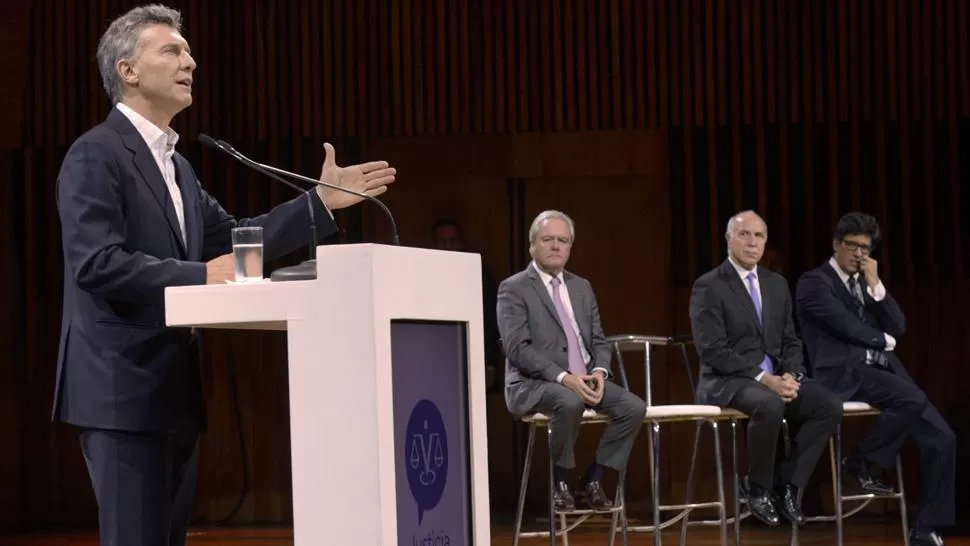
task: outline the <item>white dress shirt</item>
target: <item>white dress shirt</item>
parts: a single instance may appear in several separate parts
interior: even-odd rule
[[[560,280],[559,291],[561,301],[566,312],[570,320],[570,325],[575,333],[579,343],[584,365],[588,365],[592,357],[586,347],[577,321],[574,315],[574,311],[570,300],[567,286],[561,271],[556,277]],[[545,287],[550,298],[554,301],[553,296],[553,290],[551,282],[553,277],[537,266],[534,261],[530,265],[539,275]],[[592,371],[601,370],[605,377],[609,377],[609,373],[605,368],[597,367]],[[557,382],[561,383],[563,379],[568,372],[563,371],[557,377]]]
[[[174,161],[175,146],[179,138],[178,134],[170,128],[163,130],[124,104],[119,102],[116,106],[133,124],[148,146],[169,191],[178,221],[181,233],[183,244],[187,245],[187,240],[184,208],[181,191],[177,184]]]
[[[762,309],[764,309],[764,300],[760,288],[760,278],[757,271],[757,267],[750,270],[746,269],[736,262],[730,255],[728,260],[740,277],[747,292],[748,288],[748,275],[753,273],[754,275],[753,282],[755,290],[758,294],[758,298],[762,305]],[[765,374],[765,371],[761,371],[755,378],[756,381],[760,381]]]
[[[860,273],[852,275],[856,280],[855,284],[860,287],[864,283],[867,287],[867,291],[870,297],[877,302],[883,300],[886,295],[886,290],[881,280],[874,288],[870,287],[861,278]],[[850,275],[846,274],[839,266],[834,257],[831,257],[828,263],[835,271],[849,292],[852,293],[852,289],[849,285]],[[893,351],[896,344],[895,338],[887,333],[884,333],[887,351]],[[867,349],[867,360],[871,361],[873,356],[871,350]],[[861,294],[858,290],[853,296],[859,298]]]

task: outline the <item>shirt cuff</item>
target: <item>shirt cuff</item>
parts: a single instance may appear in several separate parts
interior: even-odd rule
[[[563,380],[563,379],[567,374],[568,373],[564,371],[559,374],[556,379],[556,382],[561,384]]]
[[[755,378],[756,381],[760,382],[762,378],[765,374],[766,373],[765,371],[761,371]]]
[[[886,351],[893,351],[895,347],[896,343],[895,338],[887,333],[884,333],[885,338],[886,342]]]
[[[875,287],[876,288],[867,287],[867,291],[872,298],[876,301],[880,301],[884,299],[886,295],[886,290],[881,280]]]
[[[605,378],[609,378],[609,372],[605,368],[599,367],[593,368],[593,372],[597,371],[601,371],[603,373],[604,377]]]

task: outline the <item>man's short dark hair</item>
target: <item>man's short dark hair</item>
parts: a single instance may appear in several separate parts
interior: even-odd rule
[[[860,212],[855,211],[847,213],[840,218],[835,228],[834,235],[834,239],[841,242],[847,235],[866,235],[870,237],[874,247],[880,240],[880,231],[878,222],[874,216]]]

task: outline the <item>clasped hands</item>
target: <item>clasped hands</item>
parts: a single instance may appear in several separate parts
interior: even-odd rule
[[[761,379],[761,383],[777,394],[787,403],[793,401],[797,396],[800,385],[793,375],[788,372],[781,376],[766,373]]]
[[[575,392],[584,400],[585,404],[591,407],[597,406],[602,400],[605,390],[605,379],[604,374],[600,371],[595,371],[590,375],[581,375],[567,374],[563,377],[562,384]],[[588,384],[590,382],[594,383],[592,387]]]

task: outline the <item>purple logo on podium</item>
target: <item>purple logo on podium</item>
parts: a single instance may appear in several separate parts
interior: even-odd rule
[[[422,399],[413,408],[406,428],[405,454],[407,465],[407,475],[410,492],[418,507],[418,524],[420,525],[426,512],[436,507],[442,497],[447,479],[449,457],[445,426],[440,412],[435,404],[426,399]]]

